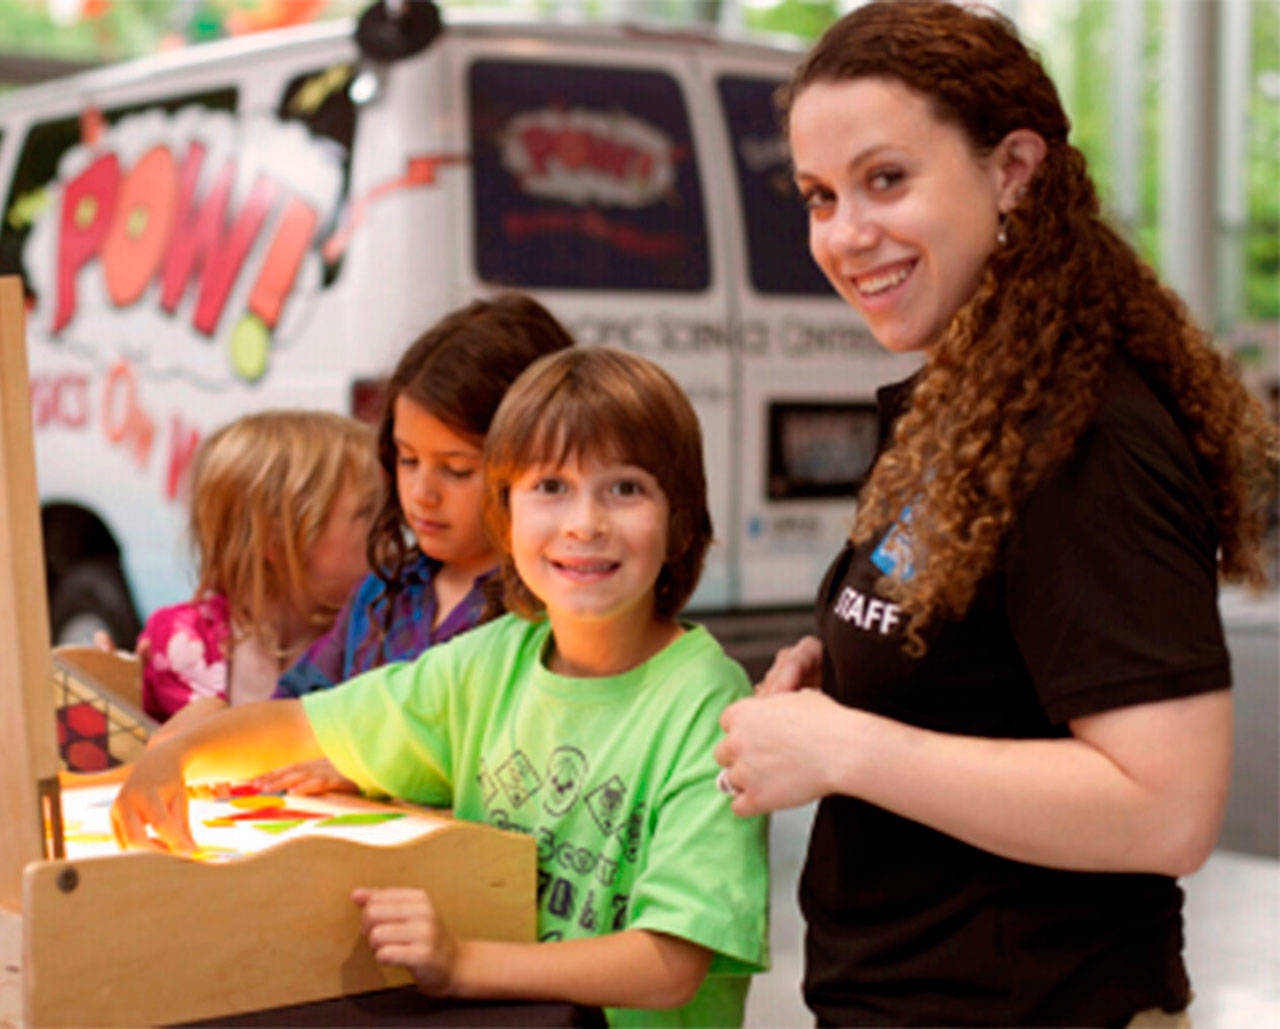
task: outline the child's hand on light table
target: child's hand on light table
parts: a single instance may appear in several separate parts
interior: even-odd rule
[[[111,808],[112,829],[118,844],[124,848],[174,851],[181,853],[192,853],[198,848],[189,830],[187,799],[181,764],[173,750],[163,744],[145,752],[134,766]],[[148,826],[154,830],[155,836],[148,834]]]
[[[404,967],[411,973],[422,992],[439,996],[448,995],[458,954],[456,940],[440,920],[427,894],[420,889],[398,888],[370,889],[357,887],[351,897],[362,909],[362,928],[379,964]]]

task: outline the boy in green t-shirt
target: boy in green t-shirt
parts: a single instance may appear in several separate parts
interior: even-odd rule
[[[732,1025],[741,1023],[749,974],[766,965],[767,880],[766,823],[736,817],[715,787],[719,714],[750,690],[745,676],[704,630],[675,618],[695,586],[711,536],[698,424],[688,400],[666,373],[636,355],[595,347],[562,351],[530,366],[505,397],[485,442],[486,518],[503,555],[502,580],[511,614],[432,649],[413,663],[388,666],[306,699],[245,705],[148,751],[123,787],[112,814],[117,834],[126,845],[146,845],[148,823],[175,850],[192,848],[185,815],[184,779],[245,777],[323,755],[364,790],[452,808],[457,816],[532,833],[539,842],[539,944],[453,939],[421,889],[356,890],[366,935],[379,961],[408,968],[424,992],[444,996],[567,1000],[606,1007],[612,1024]]]

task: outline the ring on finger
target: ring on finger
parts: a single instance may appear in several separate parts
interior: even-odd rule
[[[719,773],[716,780],[716,785],[720,792],[732,797],[736,796],[742,791],[729,781],[727,768],[722,768]]]

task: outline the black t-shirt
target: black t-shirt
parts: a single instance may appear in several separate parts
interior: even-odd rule
[[[929,650],[920,660],[905,655],[899,609],[875,590],[879,576],[911,562],[909,512],[874,543],[842,550],[819,590],[817,617],[824,648],[823,689],[838,701],[932,730],[993,738],[1050,738],[1068,735],[1067,719],[1131,704],[1227,688],[1229,667],[1217,606],[1214,530],[1208,491],[1187,443],[1164,406],[1133,367],[1119,359],[1111,369],[1099,414],[1068,460],[1035,488],[1004,544],[998,567],[983,583],[963,620],[937,623],[924,634]],[[1181,892],[1174,879],[1160,875],[1069,872],[1004,859],[860,800],[829,796],[819,805],[799,893],[807,922],[805,998],[821,1022],[833,1024],[1120,1025],[1145,1007],[1185,1007],[1189,989],[1182,963]],[[882,439],[909,397],[910,382],[881,390]]]

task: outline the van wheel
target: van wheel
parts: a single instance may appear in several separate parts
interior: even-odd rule
[[[54,589],[50,605],[51,634],[54,645],[69,644],[92,644],[95,631],[105,631],[117,647],[130,648],[134,646],[140,628],[121,569],[115,559],[97,558],[77,564],[60,577]]]

